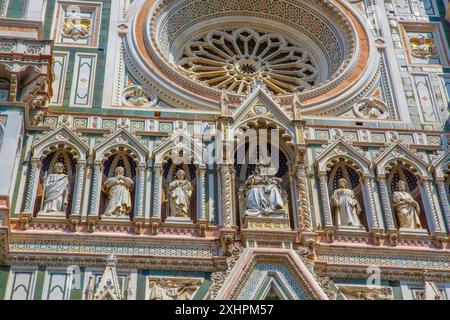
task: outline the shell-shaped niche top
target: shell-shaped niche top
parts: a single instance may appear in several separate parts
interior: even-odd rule
[[[246,97],[256,83],[261,83],[284,104],[292,102],[292,93],[298,93],[302,101],[302,108],[314,107],[314,111],[328,107],[333,98],[333,105],[362,90],[375,76],[378,58],[374,40],[366,21],[344,0],[175,0],[148,0],[131,7],[129,17],[133,29],[127,35],[125,55],[128,69],[135,80],[149,92],[158,87],[158,98],[171,105],[184,106],[204,106],[210,108],[217,108],[223,89],[229,94],[233,102]]]

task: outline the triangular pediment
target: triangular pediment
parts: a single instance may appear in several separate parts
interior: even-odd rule
[[[159,163],[163,162],[163,159],[172,149],[177,148],[185,150],[189,150],[196,163],[201,164],[205,163],[203,155],[204,154],[203,149],[201,143],[193,139],[189,133],[182,129],[178,129],[173,132],[167,139],[163,141],[156,147],[154,151],[155,159],[155,163]]]
[[[383,150],[381,152],[375,159],[374,162],[378,169],[379,174],[380,173],[384,172],[384,168],[389,161],[400,158],[406,160],[420,170],[422,176],[427,176],[427,172],[428,164],[423,158],[416,153],[400,142],[394,142]]]
[[[338,156],[344,156],[348,158],[357,162],[360,167],[362,171],[367,173],[371,165],[371,161],[369,160],[367,155],[364,154],[359,150],[353,146],[349,143],[342,139],[337,139],[336,141],[332,142],[324,147],[320,152],[316,159],[316,163],[320,171],[325,171],[327,162],[332,158]]]
[[[126,129],[122,128],[105,138],[100,142],[94,146],[94,150],[96,153],[96,160],[100,160],[103,155],[105,151],[117,145],[124,145],[130,147],[135,151],[138,156],[141,163],[145,163],[145,158],[147,154],[147,150],[143,144],[132,134]]]
[[[439,177],[443,176],[445,172],[450,164],[450,152],[449,150],[445,150],[444,152],[435,158],[432,162],[432,166],[435,171],[437,176]]]
[[[89,146],[73,131],[65,125],[62,125],[46,134],[33,143],[32,148],[34,156],[41,156],[52,147],[57,145],[63,143],[70,146],[76,150],[77,156],[80,160],[85,160],[89,151]]]
[[[262,117],[272,118],[282,124],[288,129],[291,125],[291,119],[286,113],[273,99],[263,88],[259,87],[253,91],[233,113],[232,116],[234,120],[234,123],[238,124],[247,119]]]
[[[107,260],[107,265],[105,269],[95,290],[91,296],[93,300],[122,300],[122,295],[116,269],[117,260],[114,256],[110,256]]]
[[[314,276],[304,264],[302,260],[293,250],[271,249],[256,249],[246,248],[234,266],[217,295],[215,299],[248,300],[252,300],[265,299],[270,290],[275,290],[279,299],[302,300],[328,300],[328,297]]]

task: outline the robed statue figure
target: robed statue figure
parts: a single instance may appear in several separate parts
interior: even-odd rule
[[[122,216],[127,215],[131,212],[132,206],[130,191],[133,186],[133,180],[125,176],[125,169],[122,167],[116,167],[115,172],[115,177],[112,177],[106,180],[103,185],[103,189],[104,193],[108,196],[107,206],[103,216]]]

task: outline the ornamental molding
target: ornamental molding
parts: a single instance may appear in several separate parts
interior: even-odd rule
[[[388,287],[374,288],[365,286],[355,285],[339,285],[338,288],[339,291],[346,300],[393,300],[393,293],[392,288]]]
[[[371,162],[369,155],[363,152],[358,148],[353,145],[351,141],[346,141],[343,137],[338,134],[338,138],[328,144],[323,145],[321,149],[317,150],[316,158],[315,162],[320,172],[328,172],[334,164],[341,161],[353,168],[358,172],[364,175],[370,175]]]
[[[184,238],[181,240],[170,238],[154,238],[149,244],[149,239],[143,240],[135,237],[127,240],[110,239],[98,237],[81,240],[77,240],[72,237],[68,237],[65,239],[60,236],[56,239],[42,239],[36,238],[36,233],[32,236],[30,233],[30,238],[20,239],[14,237],[10,237],[9,246],[9,252],[12,256],[17,255],[29,254],[31,251],[37,255],[41,254],[54,255],[68,254],[73,256],[85,254],[104,255],[113,254],[124,259],[133,256],[140,256],[148,258],[150,256],[181,258],[197,258],[210,259],[220,257],[220,250],[216,242],[210,241],[199,241],[194,239]]]
[[[89,278],[86,293],[86,300],[127,300],[131,293],[129,286],[130,279],[128,278],[126,282],[126,288],[124,288],[124,294],[122,294],[116,268],[117,264],[117,259],[111,254],[106,260],[107,264],[98,284],[96,284],[93,276]]]
[[[427,177],[429,176],[428,172],[429,164],[422,155],[418,154],[416,150],[411,148],[399,141],[394,138],[393,142],[386,144],[384,148],[381,148],[377,155],[375,156],[374,163],[376,167],[379,174],[387,174],[392,168],[394,165],[401,164],[409,166],[415,173],[419,173],[421,177]]]
[[[298,298],[311,299],[328,300],[328,297],[315,278],[304,264],[300,258],[293,250],[271,249],[254,249],[246,248],[226,279],[216,298],[221,300],[228,299],[232,300],[244,297],[248,299],[250,295],[253,296],[263,289],[262,281],[267,277],[276,277],[292,296],[290,298]],[[267,272],[263,272],[264,279],[257,279],[257,289],[254,285],[252,275],[257,269],[258,265],[263,266],[267,266]],[[297,292],[292,291],[294,284],[287,281],[287,275],[295,284],[295,288]],[[266,270],[266,267],[262,269]]]
[[[336,248],[321,245],[317,246],[316,252],[317,256],[317,264],[322,266],[338,268],[338,267],[356,270],[360,269],[367,273],[367,266],[376,265],[383,269],[387,269],[392,268],[401,270],[398,272],[407,272],[411,270],[424,269],[430,269],[447,273],[450,268],[450,262],[448,250],[438,252],[433,249],[406,248],[402,249],[383,248],[383,250],[372,250],[366,246],[362,247],[353,247],[345,246],[345,254],[342,250],[342,247]]]
[[[291,123],[292,119],[287,115],[286,111],[277,104],[269,93],[260,86],[257,86],[253,91],[232,114],[233,122],[230,127],[231,133],[240,131],[238,129],[247,129],[250,127],[259,127],[258,123],[273,123],[277,129],[279,129],[285,140],[295,142],[295,136],[293,127]]]
[[[80,138],[78,133],[73,131],[65,125],[62,125],[57,128],[47,133],[42,136],[36,141],[32,145],[31,149],[33,153],[33,157],[37,157],[42,158],[55,151],[59,149],[62,149],[73,155],[74,159],[81,160],[86,160],[89,154],[89,146]]]
[[[100,142],[95,145],[93,149],[95,153],[95,160],[106,160],[110,156],[118,152],[123,152],[131,157],[135,161],[141,163],[145,163],[147,156],[148,152],[145,146],[138,140],[137,136],[134,135],[125,128],[121,128],[103,138]]]
[[[178,129],[173,131],[171,135],[167,137],[155,148],[153,152],[155,161],[155,164],[162,164],[169,160],[172,152],[176,152],[177,156],[182,150],[183,154],[180,158],[184,160],[184,159],[188,161],[193,160],[195,164],[203,165],[206,162],[204,158],[205,156],[204,150],[201,144],[192,137],[186,130],[182,129]],[[186,156],[190,156],[190,159],[185,159]]]
[[[450,150],[444,150],[439,152],[438,152],[436,156],[432,159],[432,168],[435,172],[436,177],[444,177],[448,175],[450,171]]]

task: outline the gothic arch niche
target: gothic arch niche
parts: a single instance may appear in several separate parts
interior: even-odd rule
[[[277,210],[273,210],[275,204],[270,204],[270,212],[259,214],[260,217],[265,217],[284,218],[288,219],[290,226],[294,226],[299,222],[294,220],[295,213],[294,195],[293,197],[294,187],[293,180],[289,173],[291,170],[291,163],[293,156],[288,143],[292,141],[292,137],[283,130],[269,130],[272,129],[278,129],[269,119],[254,119],[242,125],[236,133],[236,147],[234,157],[234,163],[235,175],[234,180],[235,188],[234,195],[236,212],[239,214],[238,225],[243,225],[246,214],[246,194],[248,190],[246,183],[251,175],[255,173],[259,162],[264,173],[262,173],[270,183],[272,177],[282,179],[278,182],[273,183],[279,191],[275,197],[279,199],[278,203]],[[261,134],[264,130],[267,140],[261,140]],[[257,130],[252,134],[248,135],[251,129],[262,129],[262,131]],[[276,138],[271,134],[278,134]]]
[[[176,179],[176,174],[179,170],[183,170],[186,174],[185,179],[191,183],[192,189],[192,193],[190,198],[190,202],[188,216],[190,220],[196,222],[197,218],[196,211],[198,204],[197,200],[198,190],[198,183],[197,179],[198,169],[196,165],[183,163],[176,164],[170,159],[169,159],[163,163],[162,191],[161,194],[161,217],[163,221],[167,221],[167,217],[174,217],[175,215],[170,205],[170,194],[169,187],[170,183]]]
[[[368,212],[366,212],[365,200],[364,196],[362,171],[358,164],[352,160],[345,157],[338,157],[331,158],[327,163],[327,176],[329,196],[332,200],[334,192],[339,188],[339,179],[345,179],[348,189],[352,190],[358,203],[356,210],[359,211],[358,220],[365,230],[369,230],[368,219]],[[336,227],[340,220],[336,208],[332,206],[332,215],[333,223]],[[345,227],[348,225],[343,225],[341,226]]]
[[[72,202],[74,190],[74,179],[76,175],[77,159],[71,151],[72,150],[69,146],[65,148],[61,147],[43,156],[41,163],[41,167],[36,192],[36,198],[33,211],[33,216],[40,214],[49,214],[42,211],[44,206],[45,183],[49,175],[55,173],[55,164],[60,163],[64,164],[64,169],[63,173],[67,175],[69,180],[69,192],[67,202],[67,206],[64,212],[67,218],[72,210]]]
[[[406,192],[410,193],[413,199],[418,203],[420,211],[419,218],[421,226],[422,227],[417,229],[424,229],[430,231],[426,213],[426,208],[421,189],[420,182],[420,175],[418,169],[410,163],[400,159],[389,161],[386,168],[386,174],[387,184],[393,211],[393,217],[397,228],[401,229],[398,215],[396,212],[393,197],[394,192],[399,191],[398,181],[405,181]]]
[[[109,178],[113,178],[115,176],[116,170],[119,166],[120,167],[124,168],[124,175],[129,178],[133,181],[133,185],[130,191],[131,203],[131,211],[126,215],[124,217],[132,219],[134,215],[135,207],[135,202],[136,176],[138,160],[136,154],[130,149],[120,147],[116,148],[111,149],[111,153],[107,153],[103,156],[106,158],[103,163],[103,172],[102,179],[101,183],[102,189],[99,206],[99,210],[100,216],[103,216],[107,207],[108,195],[105,193],[104,184]]]

